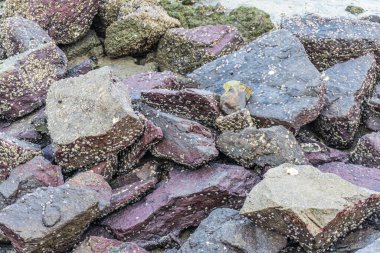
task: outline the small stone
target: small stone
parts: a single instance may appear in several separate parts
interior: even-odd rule
[[[96,65],[91,59],[87,59],[74,66],[66,72],[66,78],[75,77],[77,77],[81,75],[84,75],[93,70],[95,70],[94,69]]]
[[[374,132],[365,135],[360,138],[350,156],[350,161],[355,164],[359,164],[368,167],[380,168],[380,132]]]
[[[248,109],[242,109],[242,110],[235,112],[225,116],[219,116],[216,120],[216,126],[219,130],[223,132],[228,131],[232,131],[237,132],[245,128],[254,126],[254,122],[253,121],[250,113]]]
[[[91,236],[80,244],[72,253],[104,253],[109,252],[109,253],[113,252],[122,253],[148,253],[147,251],[140,247],[136,244],[131,242],[124,242],[105,238],[96,236]]]
[[[352,14],[356,15],[360,14],[364,12],[364,9],[362,7],[350,5],[346,7],[345,11],[346,11]]]
[[[348,161],[349,157],[348,153],[343,151],[331,148],[327,146],[321,142],[315,141],[311,142],[301,143],[300,145],[305,155],[305,156],[310,163],[315,166],[331,162],[343,162]]]
[[[220,101],[221,110],[226,114],[228,115],[234,113],[243,109],[246,107],[247,103],[251,96],[253,91],[246,85],[238,81],[229,81],[223,85],[224,89],[225,89],[225,93],[221,96]]]

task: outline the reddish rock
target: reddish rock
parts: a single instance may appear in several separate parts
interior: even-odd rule
[[[161,128],[164,136],[164,139],[154,146],[151,150],[155,156],[172,160],[177,163],[188,166],[193,168],[198,167],[212,160],[217,157],[219,153],[215,146],[214,138],[210,129],[196,122],[181,118],[149,108],[148,106],[145,106],[141,109],[143,114],[157,126]]]
[[[364,166],[371,167],[380,168],[380,132],[372,132],[374,133],[367,134],[361,137],[356,145],[356,146],[352,152],[351,151],[350,160],[355,164],[359,164]]]
[[[63,75],[65,71],[67,60],[63,52],[53,43],[41,45],[38,47],[9,58],[1,63],[0,78],[0,101],[2,101],[0,108],[0,118],[13,119],[21,117],[29,113],[42,106],[45,101],[48,90],[51,84]]]
[[[216,119],[221,113],[218,100],[216,94],[205,90],[193,89],[183,89],[178,91],[165,89],[153,89],[148,91],[143,91],[141,94],[141,98],[143,102],[157,109],[193,120],[200,122],[207,125],[214,125]]]
[[[123,253],[148,253],[148,252],[134,243],[126,242],[119,241],[95,236],[91,236],[86,240],[81,243],[72,253],[108,253],[112,252]]]
[[[323,172],[332,173],[337,175],[346,180],[358,186],[363,187],[375,191],[380,191],[380,170],[375,168],[371,168],[353,164],[348,164],[341,162],[333,162],[327,163],[322,165],[317,168]]]
[[[0,132],[0,182],[9,176],[10,171],[19,165],[24,163],[32,159],[32,158],[41,154],[40,148],[36,145],[21,141],[7,134]]]
[[[110,155],[105,161],[101,162],[95,166],[88,170],[91,171],[102,176],[103,176],[104,179],[108,181],[112,179],[114,175],[118,172],[118,156],[116,155]]]
[[[93,19],[98,10],[99,4],[97,0],[63,0],[59,1],[37,0],[32,1],[26,0],[7,0],[4,11],[4,17],[16,16],[18,15],[38,23],[43,29],[47,30],[50,36],[59,44],[68,44],[76,41],[86,34],[90,27]]]
[[[91,59],[87,59],[74,66],[66,72],[66,76],[67,78],[72,77],[76,77],[78,76],[87,74],[89,72],[94,69],[95,63]]]
[[[134,241],[147,248],[153,247],[167,239],[169,234],[177,232],[189,227],[197,226],[214,208],[221,207],[226,207],[237,208],[241,207],[247,192],[259,181],[259,177],[254,173],[239,166],[220,164],[211,164],[213,165],[203,167],[197,170],[184,170],[180,168],[170,171],[168,180],[164,182],[154,191],[141,201],[125,208],[107,217],[102,223],[105,226],[110,229],[117,238],[129,241]]]
[[[244,41],[237,29],[231,26],[223,25],[209,25],[192,28],[193,29],[177,28],[168,30],[160,41],[157,50],[157,60],[161,70],[171,70],[177,73],[185,74],[221,56],[231,53],[244,45]]]
[[[307,143],[301,143],[300,145],[302,149],[304,152],[306,158],[311,164],[315,166],[331,162],[343,162],[348,160],[349,156],[349,154],[345,152],[332,148],[329,147],[320,142],[309,142]]]

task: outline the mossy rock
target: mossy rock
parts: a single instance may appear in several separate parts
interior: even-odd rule
[[[364,9],[361,7],[350,5],[348,6],[347,6],[345,10],[350,13],[356,15],[360,14],[364,12]]]

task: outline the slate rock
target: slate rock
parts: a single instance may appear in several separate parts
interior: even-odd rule
[[[254,225],[253,222],[246,218],[241,217],[236,209],[220,208],[212,211],[208,217],[204,219],[188,240],[184,243],[178,253],[186,253],[207,252],[211,253],[232,252],[252,252],[259,253],[278,252],[287,245],[286,237],[275,233],[266,231]]]
[[[106,160],[99,163],[90,169],[88,170],[90,171],[97,174],[101,175],[106,181],[110,181],[113,177],[115,175],[119,172],[119,161],[118,154],[114,154],[107,157]]]
[[[29,113],[42,106],[45,101],[48,90],[52,83],[62,77],[66,69],[67,60],[63,52],[53,44],[43,44],[38,47],[9,58],[1,63],[0,80],[0,118],[11,119],[19,118]]]
[[[104,253],[108,252],[127,253],[147,253],[147,251],[140,247],[135,243],[125,242],[105,238],[96,236],[91,236],[86,240],[81,243],[72,253]]]
[[[147,91],[143,91],[141,94],[141,98],[144,103],[159,110],[177,115],[186,118],[197,121],[206,125],[214,125],[216,119],[221,113],[217,96],[213,93],[205,90],[193,89],[183,89],[178,91],[165,89],[154,89]]]
[[[362,103],[369,95],[373,88],[376,78],[376,61],[374,55],[369,54],[367,55],[338,64],[326,70],[326,75],[330,78],[327,82],[326,106],[322,111],[316,122],[317,129],[327,145],[340,148],[346,148],[350,146],[354,140],[355,135],[358,130],[362,115],[361,110]]]
[[[245,128],[254,126],[254,122],[253,121],[250,113],[248,109],[243,109],[241,110],[225,116],[220,116],[216,119],[215,124],[218,129],[222,132],[228,131],[232,131],[237,132]]]
[[[320,165],[327,163],[334,162],[344,162],[349,160],[349,154],[346,152],[337,149],[331,148],[327,146],[321,142],[316,141],[314,142],[301,143],[300,145],[305,155],[305,156],[309,162],[310,163],[315,166]]]
[[[321,70],[326,69],[338,63],[346,61],[363,55],[369,53],[374,53],[378,56],[380,52],[380,24],[362,20],[358,20],[346,18],[330,18],[322,17],[312,14],[311,15],[297,16],[286,18],[282,21],[281,27],[288,30],[300,39],[304,46],[312,62]]]
[[[309,60],[307,55],[300,41],[288,31],[278,30],[264,35],[238,51],[227,56],[222,57],[202,66],[187,76],[202,84],[199,87],[220,94],[224,93],[223,84],[231,80],[237,80],[247,85],[254,91],[248,103],[247,108],[256,122],[264,127],[276,124],[281,124],[294,131],[298,131],[300,127],[315,120],[323,107],[323,99],[325,92],[325,84],[321,75]]]
[[[157,61],[161,70],[170,70],[177,73],[185,74],[192,71],[206,63],[211,61],[219,57],[236,51],[244,45],[244,40],[236,28],[232,26],[222,25],[208,25],[206,26],[201,26],[190,29],[180,28],[176,28],[168,30],[158,44],[157,55]]]
[[[198,167],[212,160],[217,157],[219,153],[215,146],[214,136],[210,129],[194,121],[185,119],[169,114],[161,112],[145,106],[141,109],[142,113],[158,127],[162,129],[164,139],[150,149],[152,153],[156,157],[169,159],[177,163],[193,168]]]
[[[99,5],[97,0],[63,0],[58,2],[54,1],[34,0],[36,1],[22,0],[7,0],[5,5],[4,12],[4,17],[16,16],[18,15],[38,23],[43,29],[48,31],[49,35],[59,44],[69,44],[74,42],[84,36],[91,26],[92,20],[97,12]]]
[[[118,80],[110,68],[104,67],[78,77],[65,79],[57,82],[50,88],[47,100],[46,108],[46,112],[48,119],[48,126],[55,149],[55,160],[66,170],[71,170],[90,166],[102,161],[112,154],[117,153],[132,144],[142,133],[144,127],[139,117],[133,112],[128,92]]]
[[[54,43],[53,39],[49,36],[47,32],[40,27],[36,22],[29,20],[19,16],[11,17],[5,19],[2,25],[2,44],[6,51],[7,56],[10,57],[15,55],[38,47],[43,44]]]
[[[219,150],[226,155],[234,160],[241,165],[248,168],[253,167],[257,165],[262,167],[267,166],[278,166],[286,162],[298,164],[306,164],[307,161],[302,150],[292,133],[282,126],[275,126],[268,128],[264,128],[258,129],[251,127],[246,128],[238,132],[225,132],[218,136],[216,143]]]
[[[380,168],[380,132],[374,132],[372,133],[366,134],[360,137],[353,151],[351,152],[350,159],[354,164],[358,164],[369,167]]]
[[[255,186],[249,194],[240,213],[244,216],[249,218],[257,225],[266,229],[271,230],[290,237],[297,241],[307,252],[323,252],[340,237],[344,236],[351,230],[355,229],[368,217],[375,212],[379,211],[380,194],[376,192],[354,185],[331,173],[323,173],[313,166],[284,164],[278,167],[270,169],[264,176],[263,180]]]
[[[259,181],[259,177],[254,173],[239,166],[220,164],[208,165],[196,170],[184,170],[180,168],[174,169],[170,171],[168,180],[161,183],[158,188],[141,201],[127,207],[107,217],[102,223],[105,226],[110,229],[117,238],[127,241],[133,241],[144,247],[149,248],[154,247],[163,242],[166,235],[166,239],[170,233],[175,233],[189,227],[196,226],[205,218],[212,209],[220,207],[240,208],[245,197],[246,192],[250,189]]]

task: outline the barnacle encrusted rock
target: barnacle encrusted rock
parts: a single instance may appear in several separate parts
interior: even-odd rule
[[[357,143],[353,151],[351,152],[350,159],[353,163],[362,165],[370,167],[380,168],[380,132],[374,132],[365,135],[360,138]]]
[[[0,132],[0,181],[4,180],[8,176],[10,171],[17,166],[26,162],[30,160],[36,156],[41,155],[41,151],[39,146],[19,140],[10,135]]]
[[[24,18],[19,16],[12,17],[6,18],[2,24],[2,44],[5,50],[8,57],[10,57],[37,47],[41,45],[41,44],[54,43],[52,39],[45,30],[44,30],[35,22]]]
[[[219,153],[215,146],[214,135],[210,129],[196,122],[179,117],[153,109],[145,105],[141,108],[141,112],[157,126],[161,128],[163,133],[164,138],[157,144],[151,148],[151,152],[157,157],[169,159],[177,163],[193,168],[198,167],[212,160],[217,157]]]
[[[307,161],[301,148],[298,144],[293,134],[282,126],[274,126],[269,128],[262,128],[258,129],[251,127],[246,128],[238,132],[225,132],[218,136],[216,143],[218,149],[229,157],[233,159],[241,165],[245,167],[253,167],[257,165],[262,167],[267,166],[278,166],[286,162],[298,164],[306,164]]]
[[[49,90],[46,107],[46,112],[48,119],[48,126],[51,137],[56,149],[55,156],[57,162],[67,170],[90,166],[102,161],[111,154],[118,152],[132,144],[143,132],[144,126],[139,117],[133,112],[128,91],[107,66],[78,77],[61,80],[53,84]]]
[[[36,21],[43,29],[47,30],[50,36],[59,44],[69,44],[76,41],[86,34],[90,27],[93,19],[98,10],[99,5],[97,0],[66,0],[54,1],[36,0],[32,1],[28,0],[7,0],[5,5],[4,12],[5,17],[15,16],[19,15],[30,20]]]
[[[340,62],[343,62],[353,58],[356,58],[365,54],[373,52],[378,56],[380,55],[380,24],[368,21],[343,18],[327,18],[314,15],[307,15],[302,17],[298,16],[284,19],[280,27],[288,30],[300,39],[304,46],[313,64],[321,70],[326,69]]]
[[[323,106],[325,90],[325,83],[320,73],[310,61],[300,41],[287,30],[278,30],[264,35],[238,51],[224,57],[219,58],[204,65],[187,76],[201,83],[200,88],[212,91],[219,94],[224,93],[223,84],[232,80],[240,81],[252,89],[253,93],[247,105],[255,121],[261,126],[268,126],[276,124],[281,124],[292,130],[297,131],[302,126],[315,120],[319,114]]]
[[[104,253],[109,252],[109,253],[113,252],[124,253],[148,253],[147,251],[140,247],[136,244],[131,242],[125,242],[106,238],[97,236],[90,236],[77,247],[72,253]]]
[[[172,113],[193,120],[198,121],[204,124],[213,126],[217,117],[221,114],[219,107],[219,103],[216,94],[205,90],[193,89],[172,90],[164,89],[154,89],[142,92],[141,97],[142,101],[150,106],[165,112]]]
[[[376,81],[376,61],[373,54],[369,54],[358,58],[350,60],[346,62],[337,64],[329,69],[325,72],[328,77],[326,88],[326,106],[322,111],[316,122],[317,129],[327,145],[334,147],[343,148],[348,147],[354,140],[355,135],[359,127],[362,115],[361,111],[362,103],[370,94]]]
[[[218,129],[223,132],[228,131],[239,131],[245,128],[254,126],[254,122],[253,121],[250,113],[248,109],[243,109],[241,110],[225,116],[220,116],[216,119],[215,124]]]
[[[102,56],[103,54],[103,47],[101,42],[94,31],[90,30],[85,36],[75,43],[63,46],[62,49],[65,53],[68,59],[71,60],[74,58],[79,57],[87,57],[89,58],[93,56]]]
[[[243,39],[235,27],[224,25],[209,25],[190,29],[176,28],[168,30],[160,41],[158,46],[156,59],[161,70],[171,70],[171,71],[183,74],[190,72],[206,63],[211,61],[223,55],[226,55],[241,48],[244,44]]]
[[[13,119],[21,117],[29,113],[42,106],[45,100],[48,89],[52,83],[63,75],[66,69],[67,60],[63,52],[54,44],[48,43],[27,51],[23,53],[9,58],[0,64],[0,118]]]
[[[314,167],[305,165],[298,166],[290,164],[284,164],[278,167],[270,169],[264,176],[263,180],[256,185],[248,195],[240,214],[251,219],[256,225],[289,236],[299,242],[306,251],[315,253],[323,252],[340,237],[344,236],[351,230],[355,229],[368,217],[373,213],[379,210],[380,193],[359,187],[348,182],[336,175],[328,173],[323,173]]]
[[[106,30],[105,49],[108,56],[117,57],[127,55],[132,55],[145,52],[158,42],[168,29],[180,26],[179,21],[167,15],[166,11],[162,7],[155,5],[148,1],[142,0],[130,0],[121,7],[118,20],[112,23]]]

